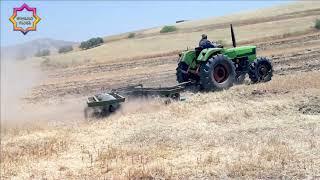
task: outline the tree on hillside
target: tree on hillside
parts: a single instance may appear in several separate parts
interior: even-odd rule
[[[320,30],[320,19],[317,19],[315,23],[315,28]]]
[[[58,53],[65,53],[73,50],[73,47],[71,46],[65,46],[60,48],[59,47]]]
[[[160,31],[160,33],[165,33],[177,31],[177,28],[174,26],[164,26]]]
[[[86,41],[81,42],[80,46],[79,47],[79,48],[84,49],[88,49],[99,45],[103,43],[104,42],[102,38],[100,37],[96,37],[98,38],[92,38]]]
[[[130,33],[128,36],[128,38],[134,38],[135,37],[135,33]]]

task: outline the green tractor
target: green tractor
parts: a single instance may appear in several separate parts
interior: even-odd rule
[[[241,84],[244,80],[247,73],[253,83],[271,81],[273,69],[270,60],[265,57],[256,57],[256,46],[248,46],[236,47],[235,35],[231,23],[231,33],[233,48],[225,48],[221,45],[217,45],[217,47],[204,49],[198,47],[193,50],[186,50],[179,54],[179,62],[176,71],[177,81],[180,83],[191,81],[199,85],[202,90],[210,91],[211,90],[219,90],[228,88],[234,84]]]

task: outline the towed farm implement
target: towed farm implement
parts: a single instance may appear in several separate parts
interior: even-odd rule
[[[120,108],[121,104],[127,99],[123,96],[130,98],[140,98],[157,97],[161,97],[176,100],[180,100],[180,92],[184,90],[186,84],[191,82],[185,82],[179,84],[175,86],[168,87],[150,88],[143,87],[143,85],[141,84],[114,89],[109,92],[104,92],[87,98],[87,106],[84,112],[86,118],[91,117],[102,117],[107,115],[115,111]]]

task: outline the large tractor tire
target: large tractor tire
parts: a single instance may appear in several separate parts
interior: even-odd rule
[[[250,68],[249,77],[253,83],[262,82],[266,82],[271,80],[273,74],[273,70],[271,62],[265,57],[259,57],[261,58],[257,58],[251,65]]]
[[[207,62],[201,65],[200,70],[200,82],[202,89],[208,91],[213,90],[217,90],[226,89],[232,86],[234,82],[236,73],[235,68],[233,62],[223,55],[216,55],[208,60]]]
[[[187,70],[188,72],[188,65],[184,62],[179,62],[178,67],[176,69],[176,76],[178,83],[188,82],[187,81],[189,80],[189,76]]]

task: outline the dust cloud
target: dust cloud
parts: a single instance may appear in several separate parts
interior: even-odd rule
[[[18,119],[22,118],[26,115],[26,111],[24,111],[24,107],[23,102],[21,98],[25,96],[31,89],[34,86],[41,82],[41,80],[45,78],[45,74],[35,67],[35,65],[31,63],[26,63],[21,61],[17,61],[2,59],[1,62],[1,122],[17,121]]]
[[[161,110],[161,108],[163,108],[165,103],[162,99],[158,98],[133,98],[126,100],[126,102],[122,104],[122,105],[119,112],[122,114],[128,114],[135,113],[140,112],[138,113],[155,112]]]
[[[2,58],[1,63],[1,127],[22,125],[37,122],[52,122],[65,121],[71,119],[76,119],[83,118],[82,109],[83,111],[83,104],[76,100],[66,100],[62,102],[38,103],[29,103],[23,98],[29,95],[34,87],[41,84],[41,82],[47,79],[47,74],[41,70],[40,63],[33,60],[16,61],[4,60]]]
[[[62,97],[51,98],[47,100],[33,100],[37,103],[29,103],[23,98],[30,95],[33,88],[39,85],[44,81],[47,80],[47,73],[42,71],[40,67],[40,62],[32,60],[17,61],[1,60],[1,123],[2,127],[15,126],[22,126],[36,124],[40,122],[46,124],[50,123],[66,125],[72,125],[77,122],[85,120],[84,115],[84,109],[86,105],[86,97],[68,97],[60,98]],[[163,100],[155,98],[129,98],[122,104],[120,109],[116,112],[112,114],[112,117],[119,117],[134,113],[142,113],[158,111],[165,106]]]

